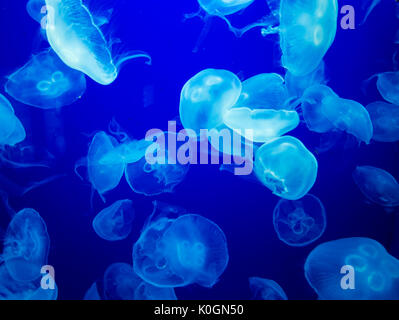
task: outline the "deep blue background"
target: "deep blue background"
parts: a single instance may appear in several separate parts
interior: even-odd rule
[[[18,198],[9,189],[10,201],[15,210],[31,207],[39,211],[47,224],[51,240],[49,263],[55,266],[60,299],[80,299],[91,284],[101,278],[107,266],[114,262],[131,262],[131,250],[145,219],[151,211],[151,199],[134,194],[123,179],[119,187],[107,195],[107,205],[119,199],[129,198],[135,201],[137,217],[134,231],[128,239],[114,243],[103,241],[94,232],[91,225],[93,216],[105,206],[95,194],[92,210],[90,204],[90,185],[79,180],[73,171],[75,162],[86,154],[90,138],[94,132],[107,129],[113,116],[132,138],[142,138],[149,128],[167,129],[167,121],[177,119],[180,91],[185,82],[195,74],[206,67],[228,69],[244,79],[263,72],[284,72],[279,65],[278,37],[263,38],[254,30],[241,39],[236,39],[221,20],[215,19],[199,53],[191,53],[204,24],[199,18],[183,22],[183,14],[196,11],[198,6],[195,0],[162,1],[158,0],[124,0],[106,1],[92,0],[89,6],[95,12],[101,8],[114,7],[114,16],[106,31],[107,37],[119,37],[122,41],[122,52],[133,49],[148,51],[154,60],[150,68],[138,60],[124,66],[117,80],[110,86],[102,86],[88,79],[87,91],[80,101],[57,111],[43,111],[11,101],[28,132],[28,140],[23,144],[35,146],[37,160],[44,156],[46,150],[56,156],[51,169],[2,169],[1,174],[21,185],[48,175],[66,173],[66,177],[32,191],[22,198]],[[214,288],[206,289],[195,285],[175,290],[179,299],[249,299],[248,277],[255,276],[273,279],[283,287],[290,299],[316,299],[315,295],[304,278],[303,265],[307,255],[317,244],[342,237],[363,236],[378,240],[399,259],[399,220],[396,214],[385,212],[382,208],[367,203],[354,184],[351,174],[356,165],[373,165],[386,169],[399,179],[399,150],[397,144],[374,143],[358,148],[352,143],[345,147],[346,137],[331,151],[317,155],[320,168],[317,183],[311,192],[320,198],[326,207],[328,218],[327,230],[319,241],[304,248],[291,248],[278,240],[272,224],[272,211],[278,200],[266,188],[219,170],[217,166],[192,166],[186,180],[174,192],[154,198],[187,208],[190,212],[200,214],[216,222],[227,235],[230,257],[228,268]],[[325,60],[330,84],[339,95],[365,104],[380,99],[372,84],[366,97],[361,90],[361,81],[376,73],[392,70],[393,38],[399,26],[394,14],[395,4],[393,0],[383,0],[363,27],[348,31],[338,29],[336,39]],[[40,39],[39,26],[26,13],[24,0],[0,0],[0,84],[2,88],[7,76],[27,62],[31,55],[47,45]],[[233,17],[234,23],[242,25],[260,18],[267,10],[264,1],[257,0],[249,9]],[[314,152],[320,136],[308,132],[303,124],[291,134],[298,137]],[[8,215],[1,213],[1,228],[5,229],[9,220]],[[339,5],[352,4],[358,10],[358,1],[350,0]]]

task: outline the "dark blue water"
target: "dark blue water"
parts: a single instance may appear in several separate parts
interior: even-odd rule
[[[20,186],[47,176],[62,174],[66,176],[32,191],[20,198],[9,188],[10,203],[16,211],[26,207],[35,208],[46,221],[51,239],[49,263],[55,267],[60,299],[81,299],[91,284],[101,278],[107,266],[114,262],[131,262],[132,245],[137,239],[142,226],[152,209],[152,200],[157,199],[187,208],[190,212],[200,214],[216,222],[227,235],[230,258],[228,268],[213,289],[206,289],[196,285],[175,290],[179,299],[250,299],[248,277],[255,276],[273,279],[283,287],[290,299],[315,299],[316,295],[306,282],[303,270],[304,261],[311,250],[320,243],[344,237],[361,236],[373,238],[383,244],[391,254],[399,258],[399,218],[377,206],[367,203],[354,184],[351,175],[356,165],[371,165],[383,168],[399,179],[399,149],[397,144],[372,143],[358,147],[344,139],[330,151],[317,155],[320,167],[317,181],[311,192],[320,198],[326,207],[328,224],[325,234],[315,243],[303,248],[292,248],[279,241],[272,225],[272,213],[278,199],[266,188],[226,172],[220,172],[217,166],[192,166],[186,180],[176,188],[174,193],[148,198],[133,193],[123,178],[119,187],[107,194],[107,206],[119,199],[131,198],[135,203],[137,216],[132,234],[124,241],[112,243],[100,239],[93,230],[91,225],[94,215],[106,206],[96,194],[90,206],[91,188],[89,183],[82,182],[74,173],[74,163],[86,154],[93,132],[106,129],[113,117],[132,138],[142,138],[149,128],[167,129],[167,121],[177,119],[180,93],[184,83],[196,73],[206,68],[217,68],[230,70],[244,79],[263,72],[284,72],[280,65],[277,38],[264,39],[256,30],[237,40],[221,20],[213,19],[211,28],[198,53],[192,52],[204,24],[199,18],[183,22],[183,15],[197,10],[198,6],[195,0],[156,1],[154,0],[104,1],[105,8],[114,7],[114,17],[107,29],[107,37],[116,37],[122,40],[124,50],[137,49],[147,51],[154,58],[151,68],[138,60],[126,65],[115,82],[109,86],[102,86],[88,79],[87,92],[79,101],[60,110],[43,111],[10,100],[26,128],[28,137],[24,144],[34,146],[35,160],[48,159],[47,153],[54,155],[50,169],[0,169],[2,174]],[[393,0],[383,0],[369,18],[365,25],[354,30],[338,30],[335,42],[325,58],[330,86],[342,97],[356,100],[364,104],[381,99],[372,85],[367,96],[362,93],[361,82],[375,73],[392,70],[393,38],[399,26],[394,14],[395,4]],[[40,38],[38,24],[29,17],[25,9],[25,1],[0,0],[0,61],[1,89],[8,75],[27,62],[32,54],[47,46]],[[234,23],[242,25],[260,18],[267,9],[263,1],[257,0],[250,8],[233,18]],[[291,134],[301,139],[314,152],[321,137],[311,133],[302,125]],[[4,211],[1,218],[1,228],[6,229],[9,218]],[[96,9],[102,8],[103,1],[93,0],[89,7]],[[360,1],[352,0],[339,5],[352,4],[357,9]]]

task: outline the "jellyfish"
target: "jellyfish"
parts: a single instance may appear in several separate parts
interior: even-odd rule
[[[53,49],[65,64],[72,68],[82,72],[95,81],[103,85],[109,85],[116,79],[120,68],[123,63],[129,60],[142,57],[151,62],[150,56],[143,52],[134,52],[121,57],[113,57],[110,51],[110,45],[106,40],[103,34],[88,8],[83,4],[82,0],[46,0],[47,10],[47,21],[46,32],[48,41]]]
[[[7,229],[5,236],[2,258],[9,273],[12,278],[18,281],[31,281],[41,277],[41,270],[42,266],[46,265],[49,251],[50,241],[46,225],[39,213],[32,209],[27,208],[20,211],[14,216]]]
[[[370,104],[366,106],[368,112],[372,121],[373,129],[373,135],[372,139],[376,141],[383,142],[394,142],[399,141],[399,106],[384,102],[378,101]]]
[[[213,222],[201,216],[192,214],[187,214],[174,219],[164,217],[149,225],[142,233],[139,239],[134,245],[133,252],[134,270],[142,279],[158,287],[180,287],[195,283],[205,287],[212,287],[217,281],[226,268],[229,260],[226,238],[222,230]]]
[[[249,280],[249,284],[252,295],[254,300],[288,300],[288,299],[284,291],[279,284],[272,280],[255,277],[251,277]]]
[[[283,136],[285,137],[275,138],[270,140],[261,146],[257,151],[255,155],[254,172],[259,181],[272,191],[276,195],[282,198],[290,200],[297,200],[305,196],[313,186],[316,180],[318,168],[318,164],[316,159],[312,153],[304,146],[302,142],[295,138],[290,136]]]
[[[84,296],[83,300],[101,300],[101,298],[98,291],[97,283],[95,281],[86,292]]]
[[[395,105],[399,105],[399,89],[398,91],[399,83],[399,71],[394,72],[388,72],[377,74],[366,80],[366,83],[374,78],[377,78],[377,88],[382,97],[387,101]]]
[[[299,200],[292,201],[281,199],[275,208],[273,214],[273,220],[274,228],[280,240],[290,246],[299,247],[308,245],[314,242],[320,238],[326,229],[326,214],[325,209],[321,201],[316,197],[310,194],[308,194]]]
[[[391,174],[386,171],[382,169],[370,166],[358,166],[353,173],[353,178],[355,183],[365,197],[372,202],[384,207],[394,207],[399,206],[399,185],[395,178]]]
[[[25,140],[26,136],[25,130],[22,124],[15,114],[14,110],[10,102],[0,93],[0,146],[8,145],[13,146]]]
[[[110,206],[102,210],[94,219],[92,224],[94,229],[98,236],[105,240],[110,241],[115,241],[122,240],[128,237],[132,229],[133,221],[135,213],[132,200],[119,200]]]
[[[233,107],[240,97],[242,87],[241,82],[236,75],[228,71],[224,70],[207,69],[200,72],[188,81],[184,86],[181,93],[179,113],[180,111],[180,119],[184,128],[194,130],[199,135],[201,129],[218,129],[223,126],[223,117],[226,112]]]
[[[157,288],[150,284],[143,281],[140,277],[136,275],[131,265],[124,263],[114,263],[108,267],[104,275],[104,295],[107,300],[177,300],[175,293],[173,288]]]
[[[147,149],[152,143],[143,139],[144,140],[133,140],[122,143],[116,147],[110,152],[104,155],[99,161],[100,164],[107,165],[111,165],[115,163],[122,163],[129,164],[137,162],[144,157]]]
[[[264,73],[252,77],[242,82],[242,90],[238,101],[234,106],[234,108],[245,107],[252,109],[277,109],[275,110],[285,109],[285,105],[289,97],[288,91],[283,78],[279,74],[273,73]]]
[[[231,129],[240,134],[244,135],[246,139],[259,143],[265,142],[271,138],[279,137],[293,130],[298,126],[300,121],[298,113],[295,111],[282,110],[264,109],[251,109],[244,107],[242,108],[234,108],[226,112],[224,116],[224,123]],[[251,132],[251,136],[245,135],[245,132]]]
[[[29,16],[37,22],[42,23],[44,16],[45,18],[46,12],[46,4],[45,0],[29,0],[26,5],[27,13],[28,11]]]
[[[328,300],[395,300],[399,299],[399,261],[388,253],[382,245],[376,241],[368,238],[346,238],[324,243],[315,248],[306,259],[305,266],[305,275],[308,282],[318,295],[319,299]]]
[[[73,103],[83,95],[86,89],[86,80],[84,74],[78,71],[72,69],[65,65],[51,49],[47,49],[32,57],[29,62],[8,77],[8,81],[5,85],[5,91],[16,100],[24,104],[43,109],[48,109],[59,108]]]

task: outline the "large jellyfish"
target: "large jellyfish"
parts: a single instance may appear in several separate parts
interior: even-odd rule
[[[316,180],[318,168],[318,164],[316,159],[312,153],[304,146],[302,142],[295,138],[290,136],[285,136],[278,138],[272,139],[267,142],[258,149],[255,155],[254,171],[258,179],[276,195],[289,200],[297,200],[306,195],[313,186]]]
[[[8,81],[5,85],[6,92],[16,100],[24,104],[44,109],[58,108],[64,106],[72,104],[82,96],[86,89],[86,80],[84,74],[78,71],[72,69],[65,65],[50,48],[32,57],[29,62],[8,77]]]
[[[102,210],[94,219],[92,224],[94,229],[98,236],[105,240],[110,241],[115,241],[122,240],[128,237],[132,229],[133,219],[134,221],[135,212],[132,200],[119,200],[110,206]]]
[[[110,47],[88,8],[83,4],[82,0],[46,0],[47,10],[47,21],[46,32],[48,40],[51,46],[64,63],[70,67],[84,73],[98,83],[105,85],[111,84],[117,77],[121,64],[128,60],[140,57],[143,57],[151,61],[149,55],[143,52],[139,52],[128,54],[123,57],[114,58],[111,54]]]
[[[104,275],[104,295],[106,299],[111,300],[177,300],[175,293],[173,288],[159,288],[143,281],[134,271],[131,265],[124,263],[114,263],[108,267]]]
[[[386,171],[382,169],[370,166],[358,166],[353,173],[353,178],[356,184],[365,197],[369,200],[379,205],[386,207],[392,207],[399,206],[399,185],[395,178],[391,174]]]
[[[366,106],[367,112],[368,110],[373,126],[373,140],[381,142],[392,142],[399,141],[399,106],[384,102],[378,101],[370,104]]]
[[[225,112],[232,108],[238,100],[240,96],[242,87],[241,82],[236,75],[228,71],[224,70],[207,69],[200,72],[188,81],[184,86],[181,93],[180,104],[180,119],[185,129],[193,129],[199,135],[201,129],[218,129],[223,126],[223,116]]]
[[[231,129],[239,133],[244,135],[246,139],[260,143],[265,142],[269,139],[281,136],[293,130],[298,126],[300,121],[298,113],[293,110],[255,109],[251,109],[245,107],[241,108],[234,108],[226,112],[223,119],[225,124]],[[251,137],[244,134],[248,132],[251,132]]]
[[[251,277],[249,280],[249,284],[252,295],[252,300],[288,300],[288,299],[284,291],[279,284],[272,280],[255,277]]]
[[[300,200],[292,201],[281,199],[275,208],[273,214],[273,220],[274,228],[280,240],[291,246],[305,246],[319,239],[326,229],[326,214],[325,209],[321,201],[316,197],[310,194],[308,194]]]
[[[278,74],[274,73],[264,73],[252,77],[242,82],[242,90],[239,99],[235,105],[234,108],[245,107],[252,109],[273,109],[277,110],[284,109],[287,101],[289,98],[288,90],[282,77]]]
[[[318,295],[319,299],[330,300],[395,300],[399,299],[399,261],[388,253],[382,245],[376,241],[368,238],[346,238],[324,243],[315,248],[308,257],[305,263],[305,275],[308,282]]]
[[[156,286],[163,287],[180,287],[195,283],[205,287],[212,287],[217,281],[226,268],[228,261],[228,254],[226,238],[222,230],[213,222],[199,215],[187,214],[173,220],[164,217],[149,225],[143,232],[133,248],[134,269],[139,276],[146,281]]]
[[[9,225],[5,234],[4,247],[2,258],[9,273],[12,278],[18,281],[31,281],[41,277],[41,270],[42,266],[46,265],[49,251],[50,241],[46,225],[39,213],[32,209],[27,208],[22,210],[15,215]]]
[[[13,146],[23,141],[26,137],[26,133],[24,128],[22,124],[15,114],[14,110],[11,104],[4,96],[0,94],[0,146],[8,145]]]

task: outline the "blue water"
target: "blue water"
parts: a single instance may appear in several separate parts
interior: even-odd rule
[[[399,219],[396,213],[387,213],[380,207],[367,203],[352,180],[352,172],[357,165],[371,165],[383,168],[399,179],[399,149],[397,143],[376,143],[346,148],[342,142],[329,151],[318,155],[319,167],[318,179],[311,193],[320,198],[326,208],[328,225],[325,233],[317,242],[302,248],[289,247],[279,240],[273,228],[272,217],[273,210],[279,199],[263,186],[219,170],[218,166],[192,166],[186,179],[176,189],[174,193],[148,198],[133,193],[123,178],[119,187],[107,194],[107,205],[95,194],[91,205],[91,187],[76,176],[73,171],[75,162],[86,154],[93,132],[105,130],[113,117],[131,137],[141,139],[150,128],[167,129],[167,121],[177,119],[181,88],[193,75],[206,68],[228,69],[244,79],[263,72],[285,72],[279,65],[279,48],[275,38],[265,39],[255,30],[238,39],[228,31],[223,21],[215,19],[198,53],[192,52],[203,26],[203,21],[196,19],[183,22],[183,15],[198,10],[196,0],[163,1],[103,1],[115,10],[107,36],[120,37],[124,48],[144,50],[152,56],[153,64],[148,66],[138,60],[125,65],[115,82],[109,86],[102,86],[88,79],[86,92],[80,100],[60,110],[42,110],[27,106],[10,99],[28,134],[28,138],[23,145],[34,145],[36,161],[46,157],[47,152],[55,156],[49,169],[15,169],[1,168],[1,174],[17,184],[23,185],[47,176],[62,174],[66,176],[32,191],[22,197],[16,197],[9,189],[10,204],[16,211],[28,207],[36,209],[46,222],[51,241],[49,264],[54,265],[60,299],[81,299],[94,281],[101,279],[108,265],[115,262],[131,263],[132,246],[137,239],[144,222],[152,210],[152,200],[156,199],[186,208],[189,212],[200,214],[217,223],[226,234],[230,257],[228,267],[218,283],[211,290],[196,285],[175,289],[178,299],[247,299],[251,297],[248,282],[248,277],[260,277],[272,279],[281,285],[289,299],[317,299],[316,295],[305,280],[303,266],[307,256],[317,244],[336,239],[357,236],[373,238],[383,244],[392,255],[399,259]],[[354,30],[338,29],[335,41],[325,58],[330,86],[341,96],[364,104],[381,99],[371,85],[367,97],[362,93],[361,82],[374,74],[392,70],[393,40],[399,25],[394,13],[395,1],[384,0],[370,16],[365,25]],[[4,84],[7,76],[27,62],[31,55],[47,45],[40,37],[38,24],[27,15],[24,1],[2,0],[0,4],[0,89]],[[136,209],[136,218],[133,231],[127,239],[113,243],[99,239],[92,227],[92,221],[96,213],[116,200],[132,198]],[[237,25],[244,25],[261,17],[266,8],[264,1],[257,0],[248,9],[232,18]],[[314,152],[321,136],[309,132],[304,124],[290,134],[299,138]],[[10,221],[2,205],[1,227],[4,231]],[[355,9],[361,1],[350,0]],[[91,6],[99,6],[98,1],[93,0]]]

